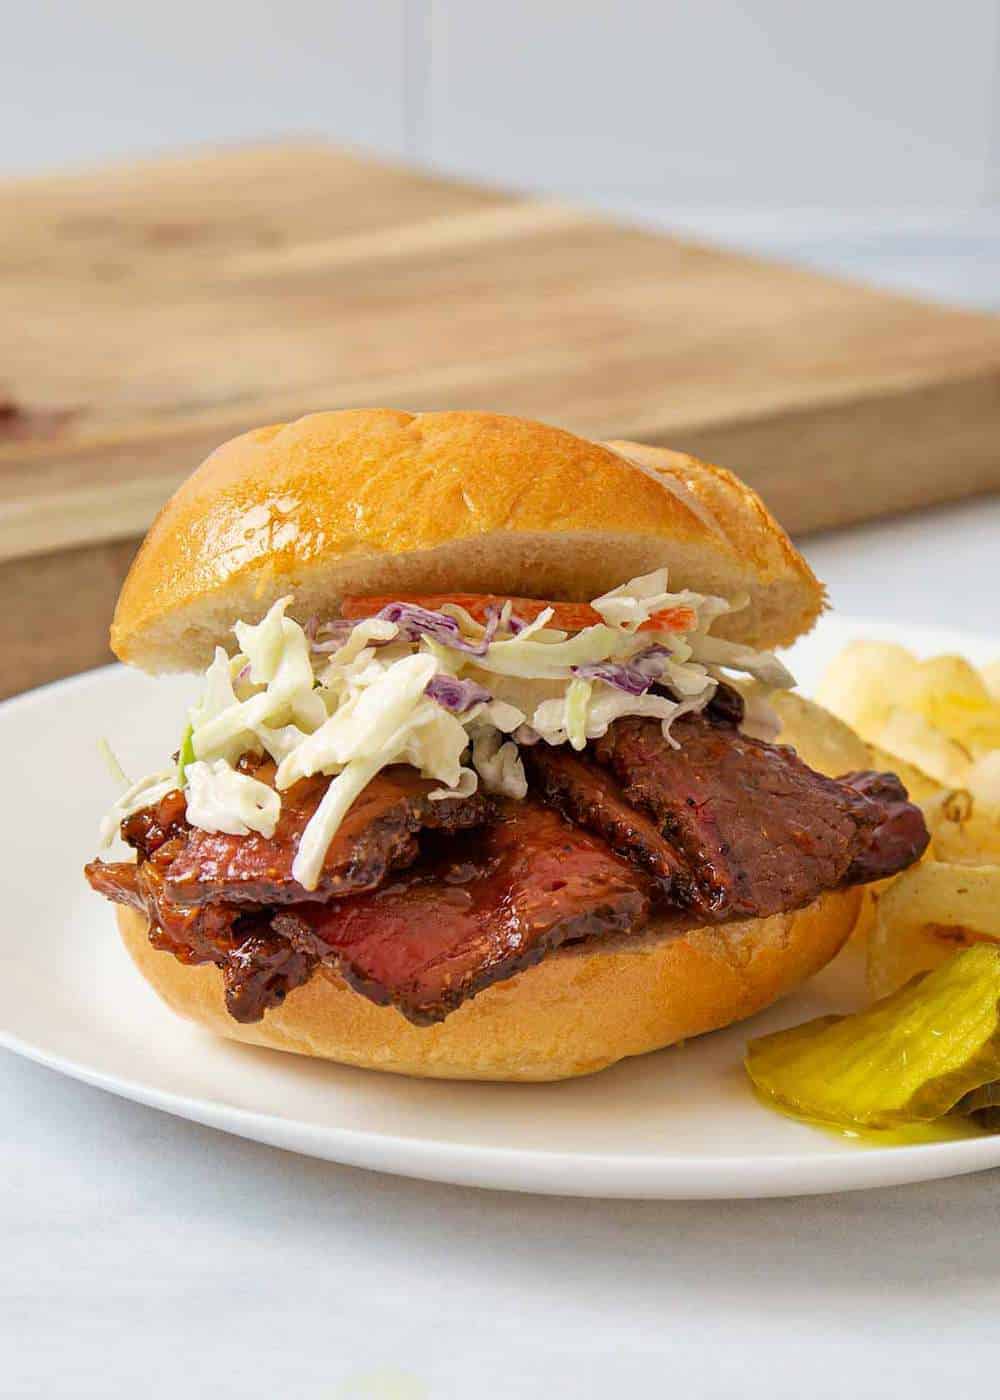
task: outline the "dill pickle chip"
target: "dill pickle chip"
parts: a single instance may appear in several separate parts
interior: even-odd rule
[[[970,948],[866,1010],[853,1015],[825,1017],[749,1042],[745,1068],[762,1098],[778,1110],[844,1127],[886,1128],[937,1119],[952,1110],[967,1094],[1000,1079],[1000,947],[983,942]]]
[[[969,1114],[994,1109],[1000,1110],[1000,1082],[995,1081],[981,1086],[966,1094],[959,1100],[954,1109],[955,1113]]]
[[[952,1116],[965,1116],[980,1127],[993,1132],[1000,1130],[1000,1080],[979,1087],[966,1095],[955,1105]]]

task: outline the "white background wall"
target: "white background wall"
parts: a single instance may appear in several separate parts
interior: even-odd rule
[[[880,280],[914,284],[956,299],[1000,301],[1000,0],[845,0],[826,6],[799,0],[306,0],[174,0],[168,7],[137,4],[132,0],[5,0],[0,55],[0,172],[23,172],[181,146],[313,133],[501,183],[561,193],[658,223],[699,229],[716,237],[826,264],[851,266]]]

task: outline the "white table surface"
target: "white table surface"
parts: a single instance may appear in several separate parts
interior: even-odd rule
[[[686,1397],[926,1397],[976,1392],[995,1364],[1000,1297],[999,1178],[996,1173],[886,1191],[757,1203],[633,1203],[526,1197],[409,1182],[297,1158],[114,1098],[16,1058],[0,1055],[0,1396],[393,1397]],[[807,551],[843,611],[946,623],[995,634],[1000,500],[993,499],[810,541]]]

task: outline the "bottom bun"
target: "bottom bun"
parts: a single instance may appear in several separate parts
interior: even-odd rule
[[[861,889],[830,892],[797,912],[674,934],[647,930],[644,935],[565,947],[529,970],[487,989],[436,1026],[417,1028],[391,1007],[379,1007],[349,988],[336,974],[318,974],[255,1025],[237,1024],[225,1010],[221,972],[212,965],[189,967],[150,946],[146,919],[128,907],[116,910],[122,938],[139,970],[173,1011],[220,1035],[248,1043],[382,1071],[420,1077],[509,1081],[548,1081],[590,1074],[628,1057],[656,1050],[746,1018],[774,1002],[826,964],[850,935],[860,908]]]

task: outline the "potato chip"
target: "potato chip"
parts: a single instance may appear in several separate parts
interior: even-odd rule
[[[964,784],[978,804],[1000,813],[1000,748],[994,750],[980,758],[971,766],[964,778]]]
[[[852,726],[863,738],[875,740],[895,701],[899,687],[915,674],[920,662],[911,652],[899,645],[859,639],[848,645],[829,666],[818,689],[817,698],[822,705]]]
[[[903,648],[872,642],[853,642],[828,668],[819,696],[834,712],[855,726],[864,738],[912,763],[946,786],[968,786],[970,768],[977,767],[977,781],[984,800],[1000,806],[1000,762],[990,758],[1000,747],[1000,662],[982,673],[960,656],[942,655],[920,662]]]
[[[867,747],[851,727],[825,708],[792,691],[766,691],[757,681],[742,689],[746,695],[763,693],[780,721],[781,729],[776,742],[793,746],[802,760],[817,771],[833,777],[870,767]]]
[[[964,791],[950,794],[939,810],[931,810],[928,816],[928,824],[932,832],[931,854],[935,860],[960,866],[976,866],[1000,864],[1000,811],[975,803],[970,794]]]
[[[974,757],[978,757],[1000,746],[1000,707],[978,671],[964,657],[941,655],[922,662],[904,676],[896,691],[896,702],[899,708],[913,711],[922,716],[936,729],[958,743]]]
[[[944,785],[959,786],[970,765],[971,755],[968,750],[936,728],[923,715],[892,706],[875,736],[880,746],[925,770],[932,777]]]
[[[879,895],[874,926],[870,934],[868,948],[868,983],[873,996],[882,997],[898,989],[917,973],[936,967],[961,949],[979,941],[1000,940],[1000,864],[960,865],[927,860],[900,875]]]
[[[990,693],[996,700],[1000,701],[1000,658],[981,669],[983,681]]]

